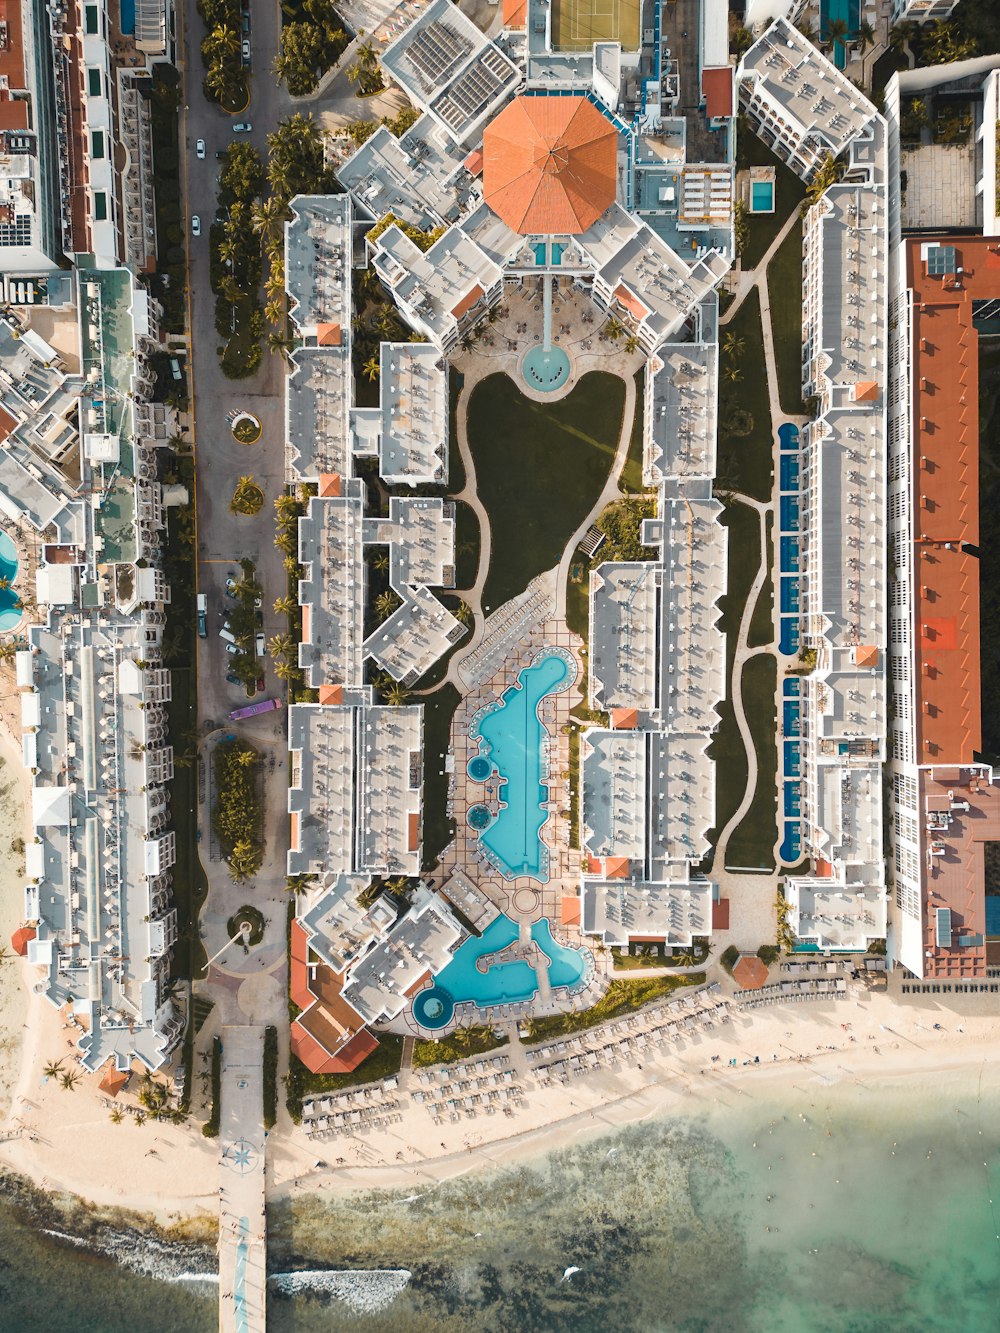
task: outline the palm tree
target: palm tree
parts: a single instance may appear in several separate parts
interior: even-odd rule
[[[385,691],[385,700],[387,704],[393,707],[401,707],[406,703],[409,696],[408,691],[400,684],[394,681],[390,687]]]
[[[826,43],[832,50],[838,42],[843,46],[849,33],[849,25],[846,20],[839,18],[830,19],[827,26]]]
[[[283,659],[273,662],[273,669],[276,676],[282,681],[287,682],[297,676],[298,672],[298,668],[293,662]]]
[[[745,338],[737,335],[731,332],[726,332],[723,339],[723,351],[725,355],[737,359],[742,356],[746,345]]]
[[[256,201],[252,206],[251,225],[255,234],[259,236],[265,247],[282,239],[286,209],[279,198],[272,196],[265,199]]]
[[[46,1078],[56,1078],[60,1076],[63,1071],[62,1063],[62,1059],[48,1061],[43,1068],[43,1073]]]
[[[73,1090],[79,1081],[79,1076],[74,1070],[67,1070],[61,1074],[60,1082],[64,1090]]]
[[[274,614],[290,616],[296,612],[298,605],[295,599],[288,595],[284,595],[276,599],[273,604]]]
[[[270,352],[280,354],[284,359],[288,360],[288,354],[296,345],[296,340],[276,328],[267,334],[267,342]],[[270,323],[277,323],[278,319],[271,319]],[[273,313],[280,314],[276,309]],[[267,316],[267,310],[264,315]]]
[[[363,372],[370,383],[378,380],[380,373],[380,360],[378,356],[373,353],[364,364]]]
[[[460,624],[468,626],[471,622],[473,613],[471,608],[463,599],[453,613],[456,619]]]
[[[375,601],[375,609],[381,621],[389,617],[400,603],[398,596],[389,589],[379,594]]]
[[[739,383],[743,378],[743,373],[737,366],[731,366],[726,369],[725,374],[726,379],[733,383]]]
[[[866,20],[860,23],[856,35],[857,40],[860,44],[860,51],[862,55],[869,47],[874,45],[876,38],[875,31],[871,23]]]
[[[115,1106],[112,1110],[109,1117],[112,1123],[118,1124],[121,1123],[124,1117],[121,1107]]]
[[[287,658],[295,652],[295,642],[288,633],[274,635],[269,641],[268,646],[269,653],[273,659]]]

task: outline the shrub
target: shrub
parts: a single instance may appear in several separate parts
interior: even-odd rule
[[[765,944],[760,947],[757,952],[757,956],[769,967],[773,965],[781,957],[781,952],[777,945]]]
[[[731,943],[722,954],[720,958],[720,963],[730,975],[739,957],[739,949]]]
[[[220,1036],[213,1038],[211,1077],[212,1103],[209,1119],[202,1127],[202,1132],[205,1137],[217,1137],[219,1132],[221,1113],[221,1066],[222,1042]]]
[[[263,1122],[265,1129],[273,1128],[277,1118],[277,1083],[278,1037],[277,1028],[270,1025],[265,1028],[263,1059]]]

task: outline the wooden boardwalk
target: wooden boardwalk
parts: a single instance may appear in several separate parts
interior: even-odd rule
[[[265,1328],[266,1300],[265,1136],[263,1124],[263,1062],[264,1028],[260,1026],[223,1027],[222,1036],[220,1148],[219,1333],[263,1333]]]

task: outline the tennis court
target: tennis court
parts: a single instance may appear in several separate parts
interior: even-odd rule
[[[595,41],[618,41],[624,50],[637,51],[640,44],[640,0],[554,0],[552,19],[552,45],[557,50],[589,49]]]

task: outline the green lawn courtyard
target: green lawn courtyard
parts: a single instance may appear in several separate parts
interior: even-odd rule
[[[801,369],[802,365],[802,306],[798,295],[802,286],[802,222],[798,221],[770,261],[767,272],[770,314],[780,404],[783,411],[791,416],[802,413]]]
[[[507,374],[494,374],[477,384],[470,397],[467,420],[468,439],[476,471],[477,492],[489,516],[492,539],[492,558],[483,593],[483,609],[489,613],[524,590],[535,576],[557,565],[569,540],[592,508],[611,472],[621,427],[625,395],[625,383],[616,376],[601,372],[586,375],[568,397],[551,404],[536,402],[517,392]]]

